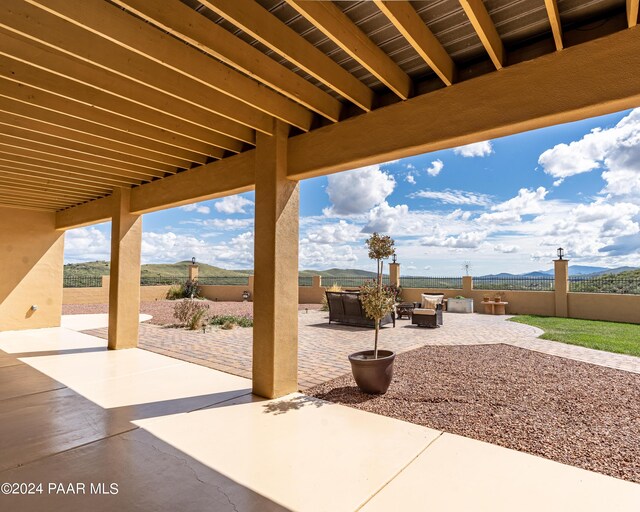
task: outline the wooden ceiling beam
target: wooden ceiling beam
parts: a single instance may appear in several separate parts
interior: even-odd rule
[[[285,0],[290,5],[351,57],[359,63],[398,96],[404,100],[408,99],[412,92],[412,83],[410,77],[354,23],[350,20],[334,2],[324,1]]]
[[[28,194],[22,195],[9,193],[4,191],[0,191],[0,201],[12,201],[19,204],[44,207],[48,207],[57,210],[78,204],[79,202],[58,201],[58,200],[33,197]]]
[[[93,194],[99,195],[110,192],[113,188],[121,186],[129,186],[130,184],[118,182],[104,181],[100,178],[93,178],[71,172],[53,167],[49,168],[28,163],[18,162],[13,161],[12,158],[16,158],[15,155],[0,153],[0,171],[6,174],[22,176],[26,178],[41,179],[80,190],[85,190]]]
[[[628,25],[629,28],[635,27],[638,23],[639,10],[640,4],[640,0],[626,0],[626,6]]]
[[[177,167],[188,168],[195,162],[199,164],[206,163],[206,157],[175,148],[171,148],[151,140],[138,137],[132,134],[128,137],[122,132],[80,119],[69,116],[10,99],[0,95],[0,112],[9,119],[14,119],[27,123],[27,127],[46,133],[69,137],[79,141],[137,156]]]
[[[14,190],[17,195],[25,197],[28,196],[48,198],[63,201],[68,201],[72,204],[76,204],[85,201],[96,199],[95,195],[78,194],[67,191],[61,191],[55,188],[38,186],[34,183],[30,184],[25,184],[21,182],[3,181],[0,184],[0,190],[12,194]]]
[[[545,4],[549,20],[551,27],[554,40],[556,46],[556,50],[559,51],[563,49],[562,27],[557,4],[557,0],[545,0]]]
[[[23,104],[38,110],[46,111],[64,118],[67,126],[73,127],[72,121],[76,121],[83,126],[91,126],[91,131],[97,134],[101,134],[101,128],[109,131],[113,130],[127,139],[133,141],[140,141],[140,145],[146,145],[148,141],[156,147],[166,148],[169,153],[177,156],[188,155],[206,155],[221,159],[224,152],[221,148],[133,119],[99,109],[93,106],[68,100],[61,96],[17,82],[0,76],[0,96],[4,97],[15,103]],[[242,147],[242,143],[231,138],[215,134],[233,144],[237,153]],[[48,120],[39,114],[38,119]]]
[[[221,116],[250,128],[269,133],[271,126],[270,116],[246,104],[183,76],[142,56],[62,19],[49,12],[29,4],[24,0],[3,0],[3,8],[0,12],[0,25],[3,29],[60,52],[76,60],[106,71],[111,75],[116,75],[145,89],[151,89],[172,97],[174,101],[189,103],[195,107]],[[74,78],[74,74],[70,73],[68,78]]]
[[[59,95],[69,100],[92,106],[208,143],[214,143],[215,137],[221,135],[249,143],[255,143],[255,130],[221,116],[153,90],[99,68],[80,62],[44,46],[0,32],[0,52],[2,64],[1,75],[18,82]],[[219,146],[232,150],[224,145]]]
[[[0,199],[0,207],[4,207],[14,209],[36,211],[54,213],[57,211],[53,208],[46,208],[13,203],[13,202]]]
[[[634,29],[619,32],[504,68],[500,73],[489,73],[406,101],[381,108],[364,116],[360,116],[289,139],[287,159],[290,179],[299,180],[459,146],[620,111],[640,106],[640,81],[635,73],[628,70],[640,69],[640,32]],[[580,84],[580,87],[567,87],[567,84]]]
[[[5,143],[0,135],[0,158],[9,159],[14,159],[20,162],[25,162],[44,169],[55,168],[59,168],[74,175],[83,176],[90,181],[114,185],[121,185],[140,184],[146,180],[138,175],[117,170],[116,172],[100,170],[95,166],[63,157],[52,153],[48,153],[29,147],[26,148],[9,143]]]
[[[50,140],[61,139],[66,147],[82,148],[86,152],[99,154],[103,156],[109,156],[117,161],[136,163],[152,169],[161,169],[167,173],[175,173],[177,168],[187,169],[191,167],[191,162],[172,158],[152,153],[127,145],[96,137],[89,133],[75,131],[63,126],[50,124],[8,112],[0,106],[0,125],[7,125],[25,131],[32,132],[45,136]]]
[[[308,109],[263,86],[259,83],[159,30],[152,25],[102,0],[84,0],[79,3],[71,3],[66,0],[25,0],[32,4],[104,39],[96,41],[74,28],[65,32],[64,37],[48,38],[49,43],[55,41],[56,47],[63,47],[78,57],[117,72],[165,90],[170,89],[175,80],[170,80],[172,73],[178,73],[184,77],[178,87],[182,97],[193,96],[198,105],[206,105],[221,92],[220,103],[236,116],[242,112],[237,103],[277,118],[304,131],[310,128],[313,116]],[[120,60],[120,55],[130,55],[130,51],[143,58],[124,62]],[[95,41],[89,48],[81,46],[76,49],[79,41]],[[111,42],[121,47],[114,52]],[[217,105],[214,111],[223,114]],[[148,74],[142,71],[148,68]]]
[[[456,68],[454,62],[441,44],[408,1],[388,0],[374,0],[374,2],[381,11],[391,22],[420,56],[448,87],[455,81]]]
[[[232,0],[202,0],[201,3],[211,10],[252,36],[266,46],[315,78],[342,96],[366,111],[371,111],[374,98],[373,91],[309,42],[270,13],[256,2]]]
[[[52,136],[23,129],[0,121],[0,139],[5,143],[19,147],[39,149],[44,152],[66,157],[93,166],[115,171],[123,171],[133,176],[138,176],[142,179],[148,179],[152,177],[163,177],[167,174],[172,174],[176,172],[175,168],[169,168],[173,171],[166,171],[159,166],[147,167],[126,158],[114,158],[107,153],[99,149]]]
[[[47,187],[53,190],[64,192],[66,191],[82,197],[95,197],[110,194],[114,187],[97,190],[83,187],[64,179],[46,176],[38,176],[34,174],[30,174],[13,169],[6,168],[0,163],[0,179],[13,183],[17,183],[25,185],[32,184],[41,187]]]
[[[482,43],[495,66],[499,70],[504,66],[505,60],[505,51],[504,46],[493,22],[482,0],[458,0],[469,19]]]
[[[339,121],[342,104],[330,95],[287,68],[276,63],[268,56],[178,0],[114,0],[115,3],[165,31],[185,41],[229,66],[270,87],[294,101],[334,122]]]

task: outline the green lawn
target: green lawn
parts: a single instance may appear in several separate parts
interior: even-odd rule
[[[606,351],[640,356],[640,325],[635,324],[549,317],[530,315],[519,315],[509,320],[537,327],[545,331],[540,337],[542,339],[551,340]]]

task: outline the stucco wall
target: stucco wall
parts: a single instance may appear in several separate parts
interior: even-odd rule
[[[102,279],[102,287],[78,288],[64,288],[63,293],[63,304],[107,304],[109,301],[109,277],[105,275]],[[172,286],[167,285],[160,285],[156,286],[140,286],[140,301],[153,301],[166,299],[167,293]]]
[[[597,293],[569,293],[568,297],[569,317],[574,318],[615,321],[618,322],[640,323],[640,295],[603,294]]]
[[[55,230],[55,215],[50,213],[0,207],[0,330],[15,330],[59,326],[61,314],[64,239],[63,232]],[[30,310],[32,305],[38,305],[37,311]]]

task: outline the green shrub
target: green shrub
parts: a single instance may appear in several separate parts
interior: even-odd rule
[[[251,317],[247,316],[225,315],[213,315],[209,320],[209,325],[218,325],[225,329],[229,329],[234,327],[232,326],[247,327],[253,327],[253,321]]]
[[[174,307],[174,317],[183,325],[187,327],[191,330],[199,329],[208,322],[206,316],[210,306],[206,303],[195,299],[188,299],[184,299],[176,303]]]
[[[174,285],[171,286],[168,291],[166,297],[169,300],[175,300],[183,298],[195,298],[199,297],[198,291],[199,287],[197,281],[193,280],[187,280],[184,284]]]
[[[166,298],[169,300],[177,300],[185,297],[184,289],[184,285],[172,285],[167,292]]]

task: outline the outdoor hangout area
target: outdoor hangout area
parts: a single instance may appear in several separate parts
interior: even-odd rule
[[[100,511],[366,512],[383,511],[640,511],[640,97],[640,0],[440,0],[436,1],[334,0],[3,0],[0,22],[0,510],[69,512]]]

